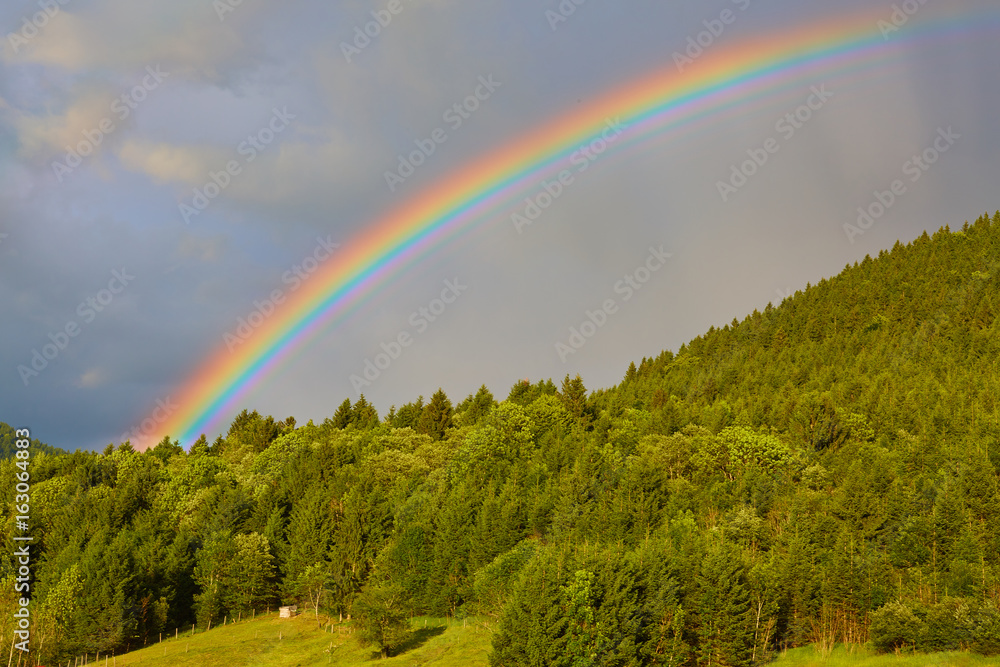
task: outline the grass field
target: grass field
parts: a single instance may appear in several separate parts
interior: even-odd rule
[[[199,632],[192,636],[182,633],[178,639],[166,639],[161,643],[118,657],[107,663],[109,667],[205,667],[224,665],[228,667],[307,667],[329,665],[432,665],[442,667],[486,666],[490,643],[490,632],[480,623],[470,618],[464,627],[462,621],[420,617],[413,620],[414,636],[402,654],[381,661],[374,650],[361,648],[348,632],[347,625],[318,628],[314,618],[304,614],[292,619],[280,619],[273,613],[262,618],[213,628],[208,632]],[[104,665],[106,657],[100,655],[99,664]]]
[[[320,628],[311,616],[301,615],[293,619],[279,619],[275,613],[252,621],[230,624],[191,636],[185,635],[109,660],[108,667],[204,667],[219,665],[238,667],[321,667],[325,665],[433,665],[439,667],[482,667],[486,665],[491,633],[478,621],[471,619],[464,625],[461,621],[420,617],[413,620],[414,637],[401,654],[383,661],[370,649],[361,648],[349,633],[347,624]],[[777,667],[1000,667],[1000,657],[987,658],[959,652],[924,655],[875,655],[858,646],[847,648],[839,644],[833,652],[825,655],[809,646],[780,653],[771,665]],[[102,655],[96,666],[91,655],[90,664],[96,667],[105,663],[106,657]]]
[[[879,655],[871,653],[863,648],[854,646],[850,650],[839,644],[831,653],[824,655],[811,646],[794,649],[781,653],[771,665],[775,667],[963,667],[977,667],[1000,666],[1000,657],[984,657],[960,652],[908,655]]]

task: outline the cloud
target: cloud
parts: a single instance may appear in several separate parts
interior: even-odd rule
[[[18,153],[20,157],[29,161],[49,158],[54,154],[66,152],[66,146],[75,146],[85,138],[84,132],[94,131],[104,119],[113,117],[109,107],[114,95],[108,86],[102,85],[82,92],[75,100],[60,113],[47,113],[36,115],[9,108],[6,114],[14,126],[19,142]]]
[[[353,191],[358,165],[369,161],[363,144],[349,139],[334,128],[318,128],[305,133],[309,139],[293,139],[280,145],[265,147],[250,164],[235,146],[172,145],[167,143],[131,140],[125,142],[119,152],[121,163],[129,170],[146,174],[157,184],[173,183],[192,188],[204,186],[212,173],[225,170],[227,162],[234,160],[241,164],[241,171],[225,191],[226,200],[259,203],[281,203],[295,197],[329,193],[331,188],[348,193]]]
[[[218,260],[226,249],[227,241],[224,237],[202,238],[187,234],[183,234],[178,243],[177,254],[182,258],[192,258],[204,262],[212,262]]]
[[[223,149],[195,146],[174,146],[169,144],[142,140],[130,140],[125,142],[119,152],[119,159],[126,168],[146,174],[159,184],[170,183],[181,183],[189,185],[198,185],[204,182],[208,172],[231,159]]]
[[[152,65],[159,64],[189,78],[216,81],[226,78],[228,70],[244,68],[257,63],[258,59],[236,29],[236,21],[221,22],[209,2],[194,0],[173,0],[169,2],[154,0],[106,0],[83,9],[68,6],[54,16],[43,29],[16,52],[7,40],[2,51],[2,60],[8,64],[37,64],[59,67],[71,72],[87,72],[97,69],[126,73]],[[240,14],[249,17],[255,10],[250,7],[241,7]]]
[[[95,368],[87,371],[80,376],[76,384],[77,388],[95,388],[104,384],[107,377],[106,373],[101,368]]]

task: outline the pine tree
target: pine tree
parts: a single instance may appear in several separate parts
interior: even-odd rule
[[[256,454],[267,448],[271,442],[281,434],[281,428],[272,416],[263,417],[256,411],[248,412],[245,408],[234,420],[226,436],[227,444],[227,456],[234,456],[239,457],[249,453]]]
[[[634,361],[630,362],[624,379],[627,383],[635,380],[637,376],[637,370]]]
[[[199,456],[208,455],[210,447],[208,443],[206,435],[203,433],[192,445],[189,454],[191,456]]]
[[[475,396],[470,395],[467,399],[460,404],[458,409],[462,414],[462,425],[475,425],[492,410],[496,403],[492,394],[484,384],[480,387]]]
[[[367,400],[362,393],[358,400],[351,409],[352,421],[358,428],[365,429],[373,428],[379,425],[380,421],[378,413],[374,407]]]
[[[417,431],[431,436],[435,440],[442,440],[445,433],[452,425],[453,407],[443,390],[439,388],[432,397],[430,402],[424,408],[416,427]]]
[[[271,598],[274,573],[273,559],[267,539],[258,533],[240,534],[234,537],[234,558],[229,564],[226,580],[226,607],[230,610],[245,614]]]
[[[309,566],[321,564],[327,560],[330,547],[333,541],[334,531],[329,508],[330,502],[330,494],[325,485],[315,479],[306,490],[306,495],[296,503],[291,513],[288,529],[288,556],[286,566],[286,590],[295,589],[298,584],[298,579]]]
[[[566,410],[577,420],[586,421],[587,407],[587,391],[579,374],[571,380],[567,373],[562,383],[562,388],[560,393],[560,397]]]
[[[351,404],[350,399],[344,399],[333,416],[331,422],[334,427],[342,430],[352,423],[354,416]]]
[[[232,535],[228,530],[210,536],[196,554],[196,562],[193,573],[195,583],[199,586],[200,591],[195,597],[198,625],[206,627],[227,612],[225,602],[228,596],[226,586],[229,579],[229,571],[235,556],[236,550]]]
[[[750,613],[750,601],[745,582],[745,569],[737,552],[720,544],[710,547],[697,576],[697,632],[699,639],[696,652],[699,664],[708,667],[742,667],[749,664],[752,651],[754,628]]]
[[[512,597],[504,609],[497,632],[492,636],[492,651],[489,658],[491,667],[507,667],[535,665],[570,665],[565,656],[569,621],[564,612],[561,588],[566,576],[565,558],[551,550],[545,550],[537,555],[526,567],[514,590]]]
[[[398,411],[391,425],[396,428],[412,428],[416,429],[419,421],[423,414],[425,406],[423,396],[419,396],[417,401],[403,405]]]
[[[383,659],[389,657],[392,651],[404,643],[410,635],[409,617],[405,609],[403,591],[398,586],[386,585],[368,585],[353,603],[354,619],[362,645],[375,647]]]

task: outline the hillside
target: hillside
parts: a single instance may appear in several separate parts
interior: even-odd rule
[[[7,459],[13,457],[16,451],[15,442],[17,439],[15,428],[3,422],[0,422],[0,459]],[[64,450],[45,444],[32,437],[30,445],[34,453],[61,454],[67,453]]]
[[[199,667],[224,664],[230,667],[307,667],[326,665],[345,667],[356,665],[433,665],[439,667],[473,667],[487,664],[486,656],[489,648],[489,631],[476,623],[448,623],[446,619],[417,618],[413,620],[414,634],[403,655],[383,661],[370,649],[362,648],[352,636],[349,624],[318,625],[310,615],[300,615],[292,619],[281,619],[273,612],[265,617],[233,623],[192,634],[189,628],[175,639],[172,634],[146,648],[115,657],[116,667]],[[103,665],[104,656],[90,655],[90,662],[97,657]]]
[[[1000,249],[996,227],[986,216],[952,234],[946,227],[930,238],[926,233],[912,243],[846,268],[840,275],[795,293],[784,304],[711,331],[683,346],[676,356],[668,352],[653,360],[645,360],[618,389],[597,393],[596,404],[603,409],[621,403],[655,409],[679,399],[673,424],[686,423],[707,411],[719,413],[717,428],[740,414],[754,424],[766,424],[820,449],[836,442],[834,411],[848,409],[866,416],[878,435],[894,437],[901,428],[913,435],[941,440],[958,438],[983,450],[998,439],[997,398],[1000,394],[998,329]]]
[[[128,447],[39,458],[32,469],[33,585],[32,645],[44,661],[63,662],[83,653],[133,650],[179,627],[219,625],[220,620],[291,601],[337,620],[348,613],[373,650],[409,655],[408,619],[414,615],[479,620],[492,628],[491,665],[564,664],[753,665],[805,655],[792,649],[810,644],[824,652],[839,644],[879,652],[954,651],[1000,654],[1000,322],[1000,212],[954,232],[946,228],[866,260],[785,300],[629,368],[619,386],[590,393],[580,377],[517,383],[500,403],[485,387],[455,405],[442,391],[379,415],[365,399],[342,402],[322,425],[243,412],[214,444],[201,438],[186,451],[168,438],[143,455]],[[0,607],[13,610],[12,560],[3,559]],[[12,484],[5,486],[4,517],[7,539],[14,533]],[[11,633],[12,613],[2,613],[0,631]],[[0,474],[13,478],[14,463],[0,461]],[[967,654],[954,664],[980,664]]]
[[[234,667],[306,667],[328,665],[347,667],[358,665],[431,665],[441,667],[484,667],[487,663],[490,631],[472,620],[467,624],[456,622],[448,623],[443,619],[414,619],[415,635],[405,652],[398,656],[383,660],[358,645],[351,635],[349,624],[335,624],[320,628],[308,615],[291,619],[279,619],[273,612],[268,616],[215,628],[207,632],[184,633],[175,638],[170,636],[146,648],[114,657],[118,667],[200,667],[206,664],[225,664]],[[877,655],[856,646],[848,650],[841,646],[831,652],[821,652],[809,647],[784,651],[774,660],[773,667],[984,667],[997,664],[997,660],[960,652],[953,652],[911,656]],[[99,661],[105,656],[91,656]]]

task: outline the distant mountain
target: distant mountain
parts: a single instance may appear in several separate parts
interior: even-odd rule
[[[16,450],[15,443],[17,439],[15,428],[3,422],[0,422],[0,460],[9,458],[13,456]],[[34,453],[42,452],[50,454],[63,454],[67,451],[43,443],[33,437],[31,440],[31,451]]]

